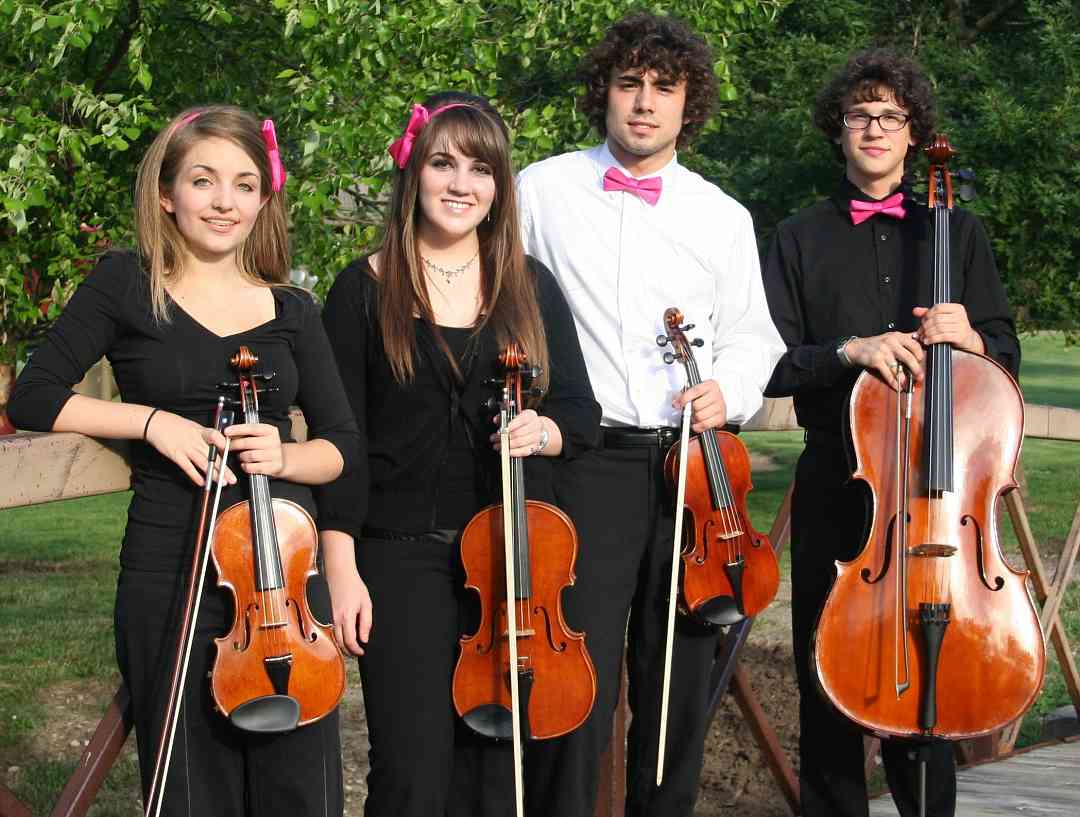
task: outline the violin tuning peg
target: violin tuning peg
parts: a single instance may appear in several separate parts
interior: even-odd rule
[[[680,328],[683,332],[687,332],[692,330],[696,327],[695,326],[694,324],[689,324],[689,323],[684,326]]]
[[[485,381],[485,385],[492,387],[501,388],[504,384],[503,379],[499,378],[490,378]]]
[[[656,337],[656,342],[658,346],[662,347],[667,346],[671,339],[667,336],[662,334]]]
[[[541,397],[547,392],[543,387],[537,386],[529,389],[529,395],[537,397]]]
[[[670,352],[666,352],[663,356],[664,362],[667,364],[671,364],[675,362],[676,356]]]
[[[691,345],[695,347],[701,347],[705,344],[702,338],[697,338],[691,341]]]
[[[489,397],[483,404],[486,409],[490,411],[497,410],[499,407],[499,401],[493,397]]]

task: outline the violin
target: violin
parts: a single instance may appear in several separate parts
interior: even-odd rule
[[[743,443],[733,434],[720,430],[709,429],[689,439],[686,451],[685,512],[690,518],[682,540],[682,599],[690,615],[714,624],[729,625],[758,614],[771,603],[779,587],[779,565],[768,536],[754,529],[747,510],[746,499],[751,487],[749,456]],[[667,333],[657,337],[657,345],[673,347],[664,357],[666,363],[680,362],[685,369],[688,388],[703,382],[692,349],[703,344],[701,340],[688,341],[686,334],[694,325],[681,326],[685,316],[676,308],[666,309],[663,320]],[[673,445],[666,456],[664,468],[669,484],[677,486],[680,469],[680,445]]]
[[[1000,495],[1017,487],[1013,474],[1023,436],[1024,406],[1020,389],[1009,373],[992,359],[941,343],[927,347],[924,379],[918,382],[898,368],[896,383],[891,385],[866,370],[857,378],[849,405],[851,436],[857,462],[854,478],[868,483],[874,509],[868,538],[853,561],[837,562],[837,576],[817,624],[812,663],[822,690],[839,711],[866,730],[881,736],[955,740],[987,734],[1017,719],[1033,702],[1041,686],[1045,663],[1043,635],[1026,583],[1027,571],[1014,569],[1001,554],[995,510]],[[932,216],[932,305],[951,301],[949,221],[953,202],[951,175],[945,165],[954,152],[941,134],[926,149],[931,162],[929,204]]]
[[[584,722],[593,707],[597,677],[582,635],[567,628],[561,608],[561,590],[573,584],[577,545],[576,529],[566,514],[549,503],[525,499],[523,459],[509,457],[509,424],[523,407],[523,395],[540,371],[529,366],[521,348],[512,343],[499,357],[504,373],[500,411],[502,502],[482,509],[467,523],[461,538],[461,555],[466,575],[466,586],[480,596],[481,616],[477,632],[461,639],[461,651],[453,676],[452,695],[456,711],[473,730],[490,737],[514,739],[515,775],[520,807],[520,749],[522,740],[551,738],[566,734]]]
[[[236,726],[244,731],[278,733],[322,719],[337,706],[345,690],[345,665],[331,627],[315,620],[305,597],[308,579],[316,574],[317,530],[309,514],[298,503],[271,497],[267,475],[249,475],[250,499],[232,505],[217,516],[210,534],[210,550],[218,575],[218,584],[233,596],[235,616],[230,633],[215,640],[217,651],[210,679],[215,706]],[[274,375],[254,373],[259,358],[243,345],[230,361],[238,376],[239,402],[244,423],[259,423],[257,381],[268,381]]]

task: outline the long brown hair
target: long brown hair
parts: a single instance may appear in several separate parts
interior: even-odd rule
[[[259,121],[249,113],[233,106],[208,106],[189,109],[177,115],[156,137],[139,165],[135,191],[135,217],[138,248],[143,267],[148,273],[153,315],[158,321],[169,321],[165,287],[182,277],[186,244],[172,214],[165,212],[160,203],[161,194],[171,191],[184,157],[198,141],[215,137],[229,140],[241,148],[256,165],[260,176],[261,197],[267,200],[257,216],[251,232],[237,251],[236,263],[242,275],[253,283],[268,285],[288,284],[290,259],[284,189],[276,192],[271,189],[271,166]]]
[[[527,267],[519,226],[508,131],[497,111],[483,98],[457,92],[442,92],[423,102],[428,111],[450,104],[462,105],[439,113],[418,133],[406,168],[396,171],[379,258],[379,313],[383,343],[393,372],[400,384],[412,380],[415,370],[415,336],[413,320],[416,314],[432,326],[455,374],[458,366],[436,327],[417,241],[417,225],[420,217],[419,190],[420,173],[430,155],[451,145],[464,154],[487,164],[493,171],[496,193],[489,216],[477,227],[481,275],[481,312],[473,336],[491,323],[501,350],[512,340],[521,344],[530,363],[543,370],[537,386],[547,388],[549,363],[547,343],[536,295],[535,282]]]

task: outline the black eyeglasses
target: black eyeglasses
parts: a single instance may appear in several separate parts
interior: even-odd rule
[[[868,128],[873,121],[877,121],[882,131],[893,132],[902,130],[911,118],[908,114],[890,112],[875,116],[862,112],[845,112],[842,117],[843,125],[851,130],[862,130]]]

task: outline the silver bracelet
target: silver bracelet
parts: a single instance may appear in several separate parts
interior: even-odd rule
[[[841,340],[836,349],[836,353],[840,361],[845,368],[852,368],[855,364],[849,357],[846,352],[846,348],[847,344],[854,340],[858,339],[858,336],[849,336]]]

